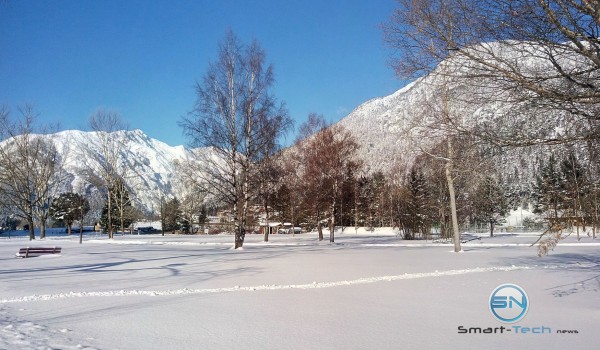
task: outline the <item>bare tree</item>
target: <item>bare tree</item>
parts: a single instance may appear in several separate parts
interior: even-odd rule
[[[304,192],[308,195],[307,199],[309,206],[314,209],[315,221],[319,234],[319,240],[323,239],[321,224],[324,214],[327,213],[330,233],[330,242],[334,242],[335,233],[335,211],[340,195],[340,190],[348,166],[351,162],[356,161],[356,152],[359,146],[350,132],[339,124],[324,128],[321,128],[318,132],[299,143],[302,155]],[[311,113],[307,122],[301,126],[301,134],[307,134],[311,131],[325,125],[322,117]]]
[[[197,172],[189,170],[194,168],[196,166],[192,160],[188,160],[184,162],[175,161],[174,166],[176,173],[174,178],[173,189],[176,197],[181,199],[180,204],[180,209],[182,218],[189,223],[192,233],[194,233],[194,225],[203,225],[204,223],[203,213],[206,203],[205,204],[206,193],[202,191],[202,186],[198,186],[194,174]],[[161,219],[164,219],[162,213],[164,209],[161,213]]]
[[[245,236],[249,203],[253,195],[251,179],[263,155],[264,145],[280,135],[282,128],[275,128],[275,134],[270,125],[283,125],[288,116],[284,105],[279,105],[269,91],[274,82],[272,66],[265,64],[265,52],[255,40],[249,45],[244,45],[232,32],[228,32],[219,49],[217,61],[210,63],[208,70],[201,81],[196,83],[197,102],[193,111],[179,123],[185,134],[191,141],[192,145],[208,147],[210,151],[203,151],[199,153],[202,160],[202,169],[198,173],[198,184],[216,199],[232,207],[235,227],[235,249],[242,247]]]
[[[261,203],[265,212],[267,227],[264,234],[264,241],[268,243],[269,237],[269,230],[270,211],[273,199],[279,190],[282,183],[280,180],[284,174],[284,160],[280,153],[281,146],[277,142],[281,135],[292,127],[292,121],[287,115],[283,115],[274,121],[265,120],[262,127],[267,136],[258,150],[260,160],[257,165],[254,175],[251,179],[252,186],[255,190],[257,198]]]
[[[114,207],[124,208],[128,203],[123,203],[121,196],[127,191],[118,191],[127,188],[127,179],[130,173],[124,154],[127,148],[128,140],[125,136],[118,133],[126,128],[119,114],[114,111],[101,109],[92,114],[89,120],[89,125],[95,137],[85,141],[80,147],[85,165],[85,174],[88,181],[105,193],[108,210],[108,229],[109,238],[113,238],[113,228],[118,219],[113,217]],[[123,222],[123,215],[119,221]]]
[[[0,145],[0,191],[3,198],[2,203],[18,216],[28,223],[30,240],[35,239],[34,230],[35,219],[37,218],[41,226],[40,238],[45,238],[45,226],[48,215],[50,200],[59,184],[58,172],[59,168],[59,155],[53,140],[45,135],[34,135],[35,114],[32,106],[25,106],[19,110],[21,117],[15,121],[11,120],[8,108],[4,107],[0,108],[0,136],[4,140]]]
[[[576,141],[599,140],[600,82],[600,29],[599,4],[594,1],[566,0],[426,0],[398,0],[399,7],[384,26],[385,40],[397,53],[393,60],[397,73],[402,76],[412,76],[426,74],[447,74],[454,85],[468,84],[472,93],[462,96],[464,102],[475,105],[474,110],[485,105],[493,105],[473,119],[468,129],[455,125],[460,130],[500,145],[525,146],[536,144],[555,144]],[[444,60],[449,61],[444,72],[435,68]]]
[[[303,167],[300,151],[296,148],[289,148],[278,155],[277,160],[281,171],[281,175],[277,184],[277,191],[275,205],[279,219],[282,221],[289,220],[294,227],[302,221],[303,217],[302,212],[303,202],[306,198],[307,194],[303,191],[302,182],[302,176],[300,172]],[[291,234],[295,234],[294,228]]]
[[[465,133],[496,146],[519,147],[537,145],[552,146],[579,143],[589,151],[589,159],[597,159],[594,150],[600,141],[600,6],[597,1],[563,0],[398,0],[399,6],[384,27],[385,40],[397,53],[392,62],[400,76],[428,75],[428,81],[439,86],[443,84],[454,102],[463,106],[461,113],[451,115],[442,124],[454,133]],[[550,227],[549,234],[553,235],[554,228]],[[463,94],[455,93],[462,88]]]

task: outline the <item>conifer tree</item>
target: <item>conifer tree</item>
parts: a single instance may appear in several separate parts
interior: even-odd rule
[[[417,169],[413,168],[409,174],[408,185],[410,193],[409,211],[412,215],[412,230],[414,234],[418,233],[422,235],[428,235],[431,225],[431,217],[429,201],[430,195],[427,186],[426,180],[423,173]]]
[[[476,189],[475,194],[474,206],[476,219],[482,222],[489,224],[490,232],[490,237],[493,237],[494,229],[495,225],[500,224],[511,208],[509,198],[503,187],[494,177],[486,176]]]
[[[559,216],[559,210],[562,199],[562,184],[563,182],[561,174],[557,168],[558,167],[556,159],[554,155],[550,155],[547,163],[540,166],[540,170],[533,188],[532,198],[534,202],[534,213],[549,215],[549,217],[558,218]]]
[[[76,193],[70,192],[63,193],[53,200],[49,210],[51,217],[55,220],[64,222],[67,227],[68,236],[72,234],[72,225],[76,220],[80,220],[80,233],[83,228],[83,219],[84,217],[90,209],[88,200]]]
[[[165,210],[164,217],[164,228],[163,226],[164,231],[171,232],[175,231],[179,229],[182,222],[182,218],[179,200],[175,197],[166,203],[164,209]],[[189,223],[187,225],[189,228]]]
[[[587,183],[584,170],[575,153],[572,151],[561,161],[560,168],[562,176],[562,206],[566,213],[570,214],[574,221],[572,223],[577,225],[577,237],[579,240],[579,232],[578,219],[582,213],[582,203],[586,194]]]

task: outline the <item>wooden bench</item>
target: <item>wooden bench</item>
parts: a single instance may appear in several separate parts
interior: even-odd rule
[[[474,240],[480,240],[481,242],[481,237],[470,237],[472,238],[467,238],[462,240],[461,243],[467,243]]]
[[[23,248],[19,249],[19,252],[15,255],[18,257],[26,258],[31,257],[35,257],[46,254],[60,254],[61,252],[61,248],[59,247],[46,248],[44,247],[26,247],[28,248]]]

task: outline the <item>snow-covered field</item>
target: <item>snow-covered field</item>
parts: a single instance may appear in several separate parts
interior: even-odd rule
[[[0,236],[0,349],[402,349],[460,349],[541,348],[597,349],[600,342],[600,239],[593,240],[585,235],[579,242],[570,236],[547,257],[537,258],[536,249],[528,246],[536,237],[524,234],[504,234],[463,244],[463,253],[452,253],[452,245],[420,241],[402,241],[386,230],[356,234],[352,228],[344,234],[337,234],[336,243],[317,242],[315,234],[273,235],[270,243],[261,243],[262,236],[248,236],[243,250],[231,250],[233,238],[227,235],[209,236],[178,236],[168,235],[118,236],[112,241],[97,235],[86,235],[84,244],[79,245],[77,237],[51,236],[43,241],[30,242],[25,238]],[[502,283],[515,283],[524,288],[529,298],[529,311],[515,326],[532,329],[529,333],[517,335],[515,331],[492,334],[458,334],[458,327],[513,327],[495,320],[489,311],[489,297],[494,288]],[[61,246],[63,254],[24,259],[14,257],[19,248],[27,246]],[[544,334],[533,334],[542,327]]]

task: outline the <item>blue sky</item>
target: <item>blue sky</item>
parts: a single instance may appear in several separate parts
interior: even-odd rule
[[[60,123],[61,129],[87,129],[87,118],[100,107],[119,111],[131,129],[141,129],[150,136],[172,145],[186,144],[177,122],[192,109],[195,101],[194,83],[202,77],[210,60],[216,59],[218,43],[230,28],[245,42],[256,38],[266,51],[267,61],[273,64],[276,77],[273,93],[278,99],[285,101],[297,127],[311,111],[322,114],[331,122],[337,121],[363,102],[375,97],[387,95],[403,86],[388,65],[389,51],[383,43],[379,25],[390,16],[395,6],[394,0],[356,0],[244,1],[238,0],[191,1],[75,0],[71,1],[10,0],[0,3],[0,104],[9,106],[13,112],[20,105],[31,103],[39,114],[41,123]]]

